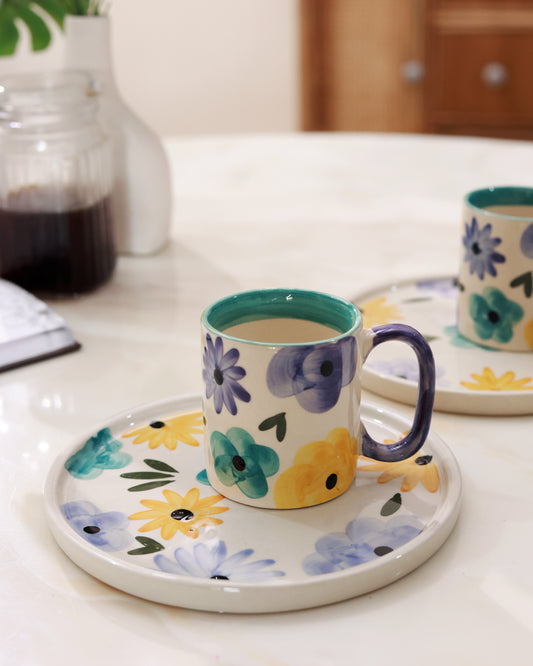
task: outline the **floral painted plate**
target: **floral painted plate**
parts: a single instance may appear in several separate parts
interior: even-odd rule
[[[201,402],[199,396],[182,396],[147,405],[115,417],[75,443],[54,463],[45,485],[45,502],[49,525],[59,545],[71,559],[90,574],[116,588],[148,600],[195,609],[243,613],[285,611],[322,605],[361,595],[397,580],[427,560],[444,542],[453,528],[459,509],[461,479],[457,462],[447,446],[432,432],[418,455],[400,463],[382,463],[360,458],[355,484],[339,498],[315,507],[292,510],[258,509],[227,500],[208,485],[204,470]],[[397,440],[411,424],[389,411],[364,403],[361,414],[374,436],[384,440]]]
[[[502,415],[533,414],[533,353],[516,353],[490,349],[472,343],[459,334],[456,326],[457,280],[451,277],[440,277],[430,279],[411,280],[390,284],[356,296],[351,300],[362,310],[365,328],[392,322],[406,323],[418,329],[429,343],[434,354],[436,366],[436,383],[435,406],[437,410],[457,413]],[[393,342],[375,348],[363,367],[363,386],[379,395],[410,404],[416,404],[418,368],[414,355],[405,344]]]

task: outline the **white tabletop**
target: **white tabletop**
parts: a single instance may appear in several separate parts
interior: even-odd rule
[[[24,665],[119,663],[248,665],[429,664],[529,664],[533,630],[533,416],[487,417],[435,413],[432,428],[453,450],[463,473],[463,497],[459,519],[449,539],[431,559],[398,582],[355,599],[304,611],[259,615],[218,614],[168,607],[129,596],[94,579],[70,561],[57,546],[48,529],[43,504],[43,484],[53,460],[72,441],[120,410],[173,395],[201,391],[199,316],[204,306],[221,296],[248,288],[283,286],[313,288],[350,298],[353,294],[396,279],[455,274],[459,258],[461,197],[467,190],[494,184],[531,184],[533,180],[533,145],[495,140],[391,135],[298,135],[176,138],[165,141],[171,161],[175,196],[172,239],[166,249],[154,257],[121,257],[111,282],[89,297],[50,303],[63,316],[84,348],[79,352],[0,374],[0,540],[1,618],[0,663]],[[410,418],[413,409],[365,392],[363,398]]]

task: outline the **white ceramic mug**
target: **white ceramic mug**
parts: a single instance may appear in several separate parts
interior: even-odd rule
[[[435,375],[432,352],[423,337],[411,327],[396,323],[363,330],[361,313],[353,304],[343,299],[314,291],[274,289],[245,292],[224,298],[207,308],[202,314],[202,331],[206,468],[210,484],[227,498],[257,507],[292,508],[316,505],[334,498],[348,489],[354,478],[358,454],[391,462],[411,457],[420,449],[429,431],[434,397]],[[389,340],[402,340],[413,348],[418,358],[420,373],[418,402],[411,431],[397,443],[388,446],[371,438],[360,419],[361,368],[372,348]]]
[[[533,188],[510,186],[484,188],[469,193],[464,197],[463,214],[461,259],[459,272],[458,329],[463,336],[476,343],[487,347],[511,351],[533,351]]]

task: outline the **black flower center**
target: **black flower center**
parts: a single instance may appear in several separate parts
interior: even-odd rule
[[[331,375],[333,371],[334,367],[332,362],[328,360],[322,363],[320,367],[320,374],[325,377],[327,377]]]
[[[230,579],[226,576],[222,575],[214,575],[209,578],[212,580],[228,580]]]
[[[161,421],[154,421],[150,423],[150,427],[157,429],[163,428],[165,425],[165,423]]]
[[[422,455],[424,456],[420,456],[415,459],[415,463],[418,465],[426,465],[430,463],[432,459],[432,455]]]
[[[98,526],[90,525],[92,526],[87,526],[83,528],[83,531],[87,533],[88,534],[98,534],[96,533],[100,532],[100,528]]]
[[[213,377],[217,385],[222,385],[224,378],[222,371],[218,368],[215,368],[214,372],[213,373]]]
[[[481,254],[481,249],[478,243],[476,242],[474,242],[471,248],[474,255],[478,255]]]
[[[326,480],[326,487],[328,490],[332,489],[336,486],[338,478],[336,474],[333,473],[328,476]]]
[[[194,514],[190,510],[181,508],[174,510],[171,514],[171,518],[180,521],[189,521],[194,518]]]
[[[237,471],[243,471],[246,467],[246,463],[244,459],[240,456],[239,455],[235,455],[232,459],[232,463],[233,465]]]
[[[379,546],[374,549],[374,553],[378,556],[380,557],[392,552],[392,548],[388,546]]]
[[[499,323],[498,322],[500,318],[499,314],[495,311],[494,310],[490,310],[487,315],[488,319],[493,324]]]

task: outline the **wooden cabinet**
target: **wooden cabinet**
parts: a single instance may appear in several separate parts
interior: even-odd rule
[[[426,48],[425,117],[427,131],[448,133],[533,138],[533,88],[531,84],[533,64],[533,2],[513,0],[484,1],[426,0]]]
[[[302,128],[312,130],[404,131],[533,138],[533,0],[301,0],[302,86]]]
[[[420,63],[423,58],[424,21],[423,0],[301,0],[300,8],[301,22],[302,102],[302,128],[308,130],[327,130],[408,131],[417,132],[423,130],[423,89],[419,81],[409,81],[409,75],[402,76],[402,68],[409,63]]]

